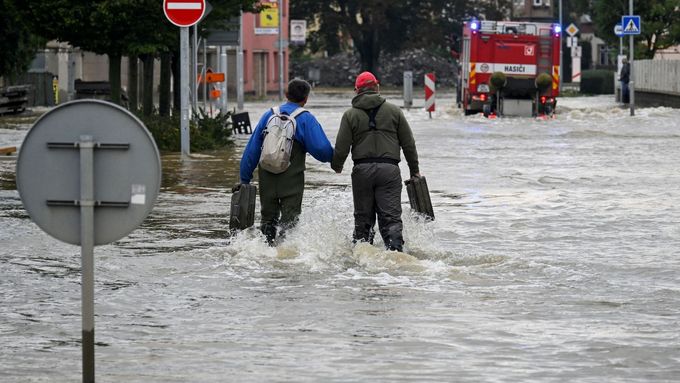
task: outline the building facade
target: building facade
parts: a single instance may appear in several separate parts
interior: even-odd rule
[[[281,0],[281,11],[279,7],[279,0],[262,0],[261,4],[266,8],[260,13],[244,13],[240,18],[242,25],[241,31],[243,55],[243,77],[244,93],[262,97],[279,91],[279,79],[283,76],[283,85],[287,84],[288,78],[289,57],[287,45],[289,38],[289,0]],[[74,97],[74,81],[78,79],[84,81],[108,81],[108,57],[80,50],[65,43],[53,41],[38,53],[29,72],[43,73],[55,79],[59,102],[65,102]],[[199,74],[208,68],[214,72],[220,71],[225,73],[227,87],[225,93],[230,104],[235,100],[238,82],[237,75],[238,39],[228,45],[211,45],[209,37],[206,42],[200,39],[197,57],[197,65]],[[123,57],[121,64],[121,83],[123,91],[127,91],[129,74],[128,57]],[[282,17],[283,60],[282,76],[279,60],[279,10]],[[157,89],[160,82],[160,65],[158,59],[154,68],[154,100],[158,99]],[[221,47],[227,53],[227,68],[221,68],[219,64]],[[200,101],[205,94],[200,87],[196,92]],[[142,63],[138,67],[138,78],[142,79]]]

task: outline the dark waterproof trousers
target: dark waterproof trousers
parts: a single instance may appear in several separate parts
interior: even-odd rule
[[[630,83],[621,81],[621,102],[625,104],[631,103],[630,102],[630,95],[629,84]]]
[[[301,211],[304,187],[304,173],[300,173],[291,175],[285,173],[279,174],[273,174],[260,169],[259,174],[260,186],[259,190],[260,194],[261,214],[261,230],[266,237],[269,244],[273,246],[277,235],[277,228],[281,228],[280,239],[284,236],[285,230],[291,228],[296,224]]]
[[[391,250],[402,251],[404,242],[402,234],[403,226],[401,218],[401,198],[402,184],[399,166],[387,163],[363,163],[354,165],[352,172],[352,181],[355,225],[354,236],[355,241],[364,241],[372,243],[374,233],[373,228],[377,217],[380,233],[387,249]]]

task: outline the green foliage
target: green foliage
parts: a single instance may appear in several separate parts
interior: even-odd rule
[[[0,0],[0,37],[0,73],[0,77],[5,76],[12,77],[23,73],[27,68],[33,58],[38,47],[44,44],[44,40],[31,33],[31,28],[25,22],[20,11],[16,6],[14,0]]]
[[[490,19],[505,19],[510,13],[512,0],[434,0],[428,1],[404,0],[382,1],[343,0],[319,1],[315,0],[297,0],[291,3],[291,19],[306,19],[311,28],[307,47],[313,52],[327,52],[330,56],[353,47],[359,54],[363,70],[371,70],[379,75],[380,67],[378,60],[381,52],[392,52],[413,48],[444,51],[459,50],[459,43],[462,33],[462,23],[473,16]]]
[[[587,71],[582,71],[580,87],[580,92],[584,94],[614,94],[614,78],[615,72],[608,70],[585,70]]]
[[[498,90],[504,88],[507,83],[507,79],[506,75],[502,72],[495,72],[491,75],[490,80],[490,84],[493,90]]]
[[[549,89],[552,85],[552,78],[549,74],[545,73],[541,73],[536,77],[535,84],[539,91],[542,93]]]
[[[204,109],[199,108],[198,112],[194,114],[196,118],[197,124],[191,127],[191,150],[198,151],[222,148],[231,144],[232,122],[231,123],[232,110],[225,113],[220,112],[212,118]]]
[[[642,22],[641,35],[636,37],[636,57],[643,58],[653,58],[656,51],[660,49],[664,49],[680,43],[680,5],[678,0],[646,0],[634,2],[634,13],[641,16]],[[614,26],[621,21],[621,16],[629,14],[629,0],[595,0],[593,4],[595,25],[597,26],[598,36],[612,44],[616,44],[618,39],[613,32]]]
[[[170,116],[162,116],[154,114],[155,115],[146,116],[139,114],[136,116],[141,120],[152,135],[155,141],[157,146],[160,151],[179,151],[181,147],[180,134],[180,120],[178,115]]]
[[[231,137],[231,118],[232,112],[220,113],[213,117],[201,109],[195,115],[196,119],[190,122],[190,148],[192,152],[197,152],[222,148],[232,144]],[[157,114],[149,116],[138,115],[137,116],[144,124],[151,133],[160,151],[165,152],[176,152],[181,151],[180,120],[178,115],[168,116],[161,116]]]

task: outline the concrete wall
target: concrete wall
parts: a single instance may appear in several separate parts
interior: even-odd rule
[[[643,106],[657,106],[680,107],[680,60],[640,60],[634,62],[635,82],[635,89],[636,95],[635,99],[636,105]]]

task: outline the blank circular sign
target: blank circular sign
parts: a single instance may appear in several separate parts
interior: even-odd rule
[[[151,135],[140,120],[124,108],[108,102],[97,100],[78,100],[60,105],[39,118],[28,132],[20,149],[17,162],[17,187],[24,206],[33,221],[42,229],[55,238],[74,245],[80,245],[80,206],[84,203],[81,199],[81,147],[93,147],[91,156],[82,157],[92,164],[94,200],[94,245],[106,244],[124,237],[141,224],[152,209],[160,188],[161,176],[161,166],[159,153]]]

